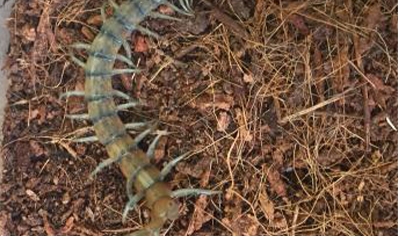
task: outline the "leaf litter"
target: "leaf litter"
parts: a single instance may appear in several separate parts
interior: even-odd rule
[[[156,164],[160,167],[178,155],[191,150],[194,154],[179,164],[169,179],[175,189],[197,187],[222,191],[222,195],[181,199],[181,217],[166,230],[169,235],[396,235],[398,224],[397,182],[398,132],[398,102],[396,94],[398,85],[398,52],[396,3],[390,0],[376,1],[305,1],[233,0],[229,1],[199,1],[194,3],[195,17],[184,17],[182,22],[149,19],[144,24],[163,36],[158,41],[135,32],[129,41],[135,62],[144,71],[138,75],[123,75],[114,79],[114,87],[145,103],[142,108],[119,113],[125,122],[159,119],[160,127],[171,134],[161,139],[155,154]],[[69,138],[91,132],[90,122],[66,120],[66,113],[83,113],[87,109],[82,98],[71,98],[66,101],[59,100],[59,95],[65,91],[84,90],[84,71],[70,61],[68,45],[75,42],[91,43],[102,23],[99,9],[106,1],[17,1],[9,22],[11,45],[5,68],[10,82],[4,127],[3,154],[5,169],[0,195],[0,235],[123,235],[149,220],[144,206],[131,215],[127,224],[122,225],[120,215],[127,200],[120,171],[114,166],[107,168],[92,182],[86,178],[99,162],[106,157],[104,148],[97,143],[77,144],[70,142]],[[168,7],[160,7],[160,12],[169,15],[176,14]],[[73,51],[78,57],[86,58],[86,52]],[[106,7],[107,18],[112,15],[111,7]],[[149,140],[145,140],[141,148],[147,149]]]

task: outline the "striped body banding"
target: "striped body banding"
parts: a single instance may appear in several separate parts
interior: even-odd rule
[[[132,209],[138,201],[145,197],[147,207],[151,210],[151,220],[144,228],[129,235],[130,236],[158,236],[161,228],[167,220],[174,220],[178,218],[178,205],[173,198],[197,194],[212,195],[220,192],[201,189],[181,189],[172,191],[169,185],[163,182],[164,177],[169,173],[173,166],[186,156],[182,155],[166,165],[161,171],[151,164],[150,159],[153,158],[155,147],[159,139],[166,132],[159,132],[145,154],[137,145],[153,129],[150,128],[142,132],[134,139],[127,133],[126,128],[141,127],[146,123],[137,123],[123,124],[118,115],[119,110],[135,106],[138,102],[132,102],[129,96],[112,88],[112,76],[117,74],[138,72],[138,69],[113,69],[115,60],[120,60],[133,67],[133,64],[129,57],[131,53],[125,39],[136,30],[148,35],[157,37],[157,34],[139,25],[147,16],[173,20],[179,20],[173,17],[154,12],[160,5],[166,5],[180,13],[189,15],[191,0],[179,0],[184,11],[165,0],[128,0],[119,6],[110,0],[111,4],[114,8],[114,15],[107,20],[102,12],[104,22],[99,33],[90,45],[78,43],[71,47],[88,50],[89,57],[85,63],[71,55],[72,60],[85,69],[85,92],[75,91],[67,92],[60,97],[79,96],[84,96],[88,109],[88,114],[68,115],[73,119],[89,119],[93,124],[95,136],[82,138],[74,141],[79,142],[98,141],[105,145],[109,158],[100,163],[90,175],[93,176],[112,163],[118,163],[123,174],[127,179],[126,183],[127,193],[129,200],[123,212],[123,222],[126,218],[128,211]],[[122,105],[117,105],[112,97],[119,97],[131,101]],[[123,45],[128,58],[117,53]],[[136,193],[133,196],[133,187]]]

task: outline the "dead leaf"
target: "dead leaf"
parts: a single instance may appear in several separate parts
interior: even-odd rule
[[[227,130],[229,125],[230,125],[231,119],[227,112],[222,111],[222,112],[219,113],[219,116],[217,122],[217,131],[224,132]]]
[[[254,83],[254,80],[252,74],[244,74],[243,79],[243,81],[250,84]]]
[[[134,44],[135,45],[134,50],[136,52],[147,52],[148,50],[148,44],[147,44],[144,36],[138,35],[135,37]]]
[[[247,236],[257,236],[258,234],[258,230],[259,224],[255,217],[249,214],[245,214],[247,215],[242,215],[241,217],[232,219],[232,220],[225,218],[221,221],[232,230],[232,235]]]
[[[368,8],[367,15],[365,18],[364,26],[370,30],[374,30],[380,22],[382,19],[383,15],[381,11],[381,8],[380,3],[376,2],[376,3]]]
[[[71,198],[70,194],[68,193],[70,192],[65,192],[62,197],[62,204],[66,205],[67,204],[70,202]]]
[[[279,212],[278,211],[275,215],[275,220],[273,222],[272,226],[279,229],[284,229],[288,228],[288,226],[286,218]]]
[[[94,33],[87,27],[85,26],[83,26],[81,30],[81,32],[85,37],[87,40],[92,41],[95,37]]]
[[[33,140],[30,140],[29,143],[32,151],[36,156],[40,156],[43,155],[47,153],[44,148],[40,147],[42,146],[37,142]]]
[[[66,234],[71,231],[74,225],[74,217],[72,216],[68,218],[63,228],[62,227],[59,231],[60,234]]]
[[[200,185],[202,188],[207,187],[210,179],[211,173],[211,169],[209,168],[207,169],[206,169],[203,173],[200,178]]]
[[[321,52],[318,46],[316,45],[315,44],[313,59],[314,65],[314,69],[315,73],[314,74],[316,83],[315,84],[321,102],[323,102],[325,100],[325,96],[324,95],[325,91],[324,87],[325,83],[323,79],[321,78],[324,76],[323,63],[323,57]]]
[[[278,148],[277,148],[273,151],[272,155],[272,159],[274,160],[275,165],[279,167],[283,166],[284,156],[282,151]]]
[[[390,28],[391,31],[396,34],[398,33],[398,14],[396,13],[392,15],[390,22],[391,27]]]
[[[269,181],[271,188],[277,195],[281,197],[285,197],[287,196],[287,192],[285,184],[281,177],[281,175],[277,169],[276,170],[275,166],[269,167],[265,164],[263,166],[263,172],[267,174],[267,180]]]
[[[208,197],[203,195],[201,196],[200,196],[198,200],[196,200],[194,213],[191,219],[187,230],[186,235],[191,235],[196,231],[202,228],[203,224],[210,220],[211,220],[212,217],[208,214],[205,213],[205,208],[207,207],[208,203]]]
[[[309,30],[307,26],[306,25],[304,18],[301,16],[296,14],[292,14],[294,15],[289,16],[288,21],[292,24],[298,29],[300,33],[304,35],[308,35],[309,34]]]
[[[253,137],[249,130],[248,129],[247,122],[247,118],[240,108],[236,108],[235,110],[236,114],[236,119],[239,126],[239,133],[241,140],[249,142],[252,141]]]
[[[390,86],[385,85],[381,79],[377,76],[373,74],[367,74],[367,77],[371,82],[374,86],[370,86],[372,89],[372,94],[371,92],[372,100],[373,100],[380,106],[384,109],[386,109],[386,102],[391,96],[395,91],[395,89]]]
[[[376,37],[377,37],[377,33],[375,31],[382,20],[383,18],[383,14],[381,11],[381,7],[379,3],[376,3],[368,8],[367,13],[364,19],[363,25],[367,30],[369,33],[369,38],[360,38],[360,42],[359,51],[362,56],[366,51],[367,51],[371,49],[375,43]]]
[[[70,155],[76,159],[78,158],[78,155],[74,149],[70,147],[70,145],[66,143],[61,141],[61,142],[58,143],[67,150]]]
[[[209,169],[210,165],[210,159],[208,158],[200,158],[198,162],[195,165],[191,165],[186,163],[182,163],[178,164],[176,168],[178,171],[179,172],[183,174],[189,175],[196,178],[201,178],[205,171]]]
[[[40,199],[38,195],[36,193],[29,189],[28,188],[25,192],[31,200],[36,202],[40,201]]]
[[[22,35],[27,41],[31,42],[35,41],[36,37],[36,31],[34,27],[31,27],[27,25],[25,25],[22,29]]]
[[[261,209],[263,212],[266,218],[272,223],[274,221],[275,215],[274,217],[275,210],[273,202],[270,200],[266,191],[262,191],[259,196],[259,200]]]
[[[227,111],[233,106],[234,102],[234,100],[232,96],[221,94],[215,94],[214,96],[208,95],[210,94],[205,94],[197,99],[190,103],[190,106],[194,108],[199,108],[200,110],[205,111],[209,108],[216,108],[221,109]]]
[[[11,236],[11,234],[7,228],[6,226],[9,220],[9,217],[8,217],[6,212],[5,211],[1,211],[0,214],[0,235],[5,236]]]
[[[121,80],[123,85],[126,90],[131,91],[132,91],[133,87],[132,78],[131,80],[132,76],[127,74],[122,74],[121,76]]]
[[[102,16],[100,15],[94,15],[90,17],[89,17],[87,21],[88,24],[91,25],[97,26],[101,26],[103,21],[102,20]]]
[[[350,71],[349,62],[348,64],[349,59],[348,48],[349,50],[348,44],[346,40],[341,44],[343,44],[340,48],[339,52],[333,60],[333,65],[334,69],[337,73],[332,81],[333,85],[334,90],[335,89],[336,93],[340,93],[343,92],[345,87],[348,86]]]
[[[245,28],[241,26],[240,22],[233,19],[226,14],[220,9],[214,5],[213,4],[212,2],[207,0],[203,0],[204,4],[205,4],[210,8],[212,9],[211,14],[213,17],[219,21],[234,33],[236,36],[241,37],[248,37],[248,34]]]
[[[56,52],[57,50],[56,41],[55,36],[52,30],[51,25],[49,12],[50,10],[48,5],[46,5],[43,10],[41,15],[39,23],[37,27],[37,33],[35,39],[34,45],[32,51],[32,58],[35,64],[37,62],[47,55],[48,55],[48,49],[50,48],[52,52]]]
[[[47,236],[56,236],[56,231],[53,229],[48,221],[47,215],[44,219],[44,227],[45,231],[47,234]]]
[[[173,15],[174,13],[173,9],[170,7],[166,5],[161,5],[158,9],[159,13],[167,15]]]
[[[157,146],[155,150],[154,156],[155,162],[157,162],[164,158],[165,154],[166,147],[167,141],[167,137],[163,136],[164,137],[161,137]]]

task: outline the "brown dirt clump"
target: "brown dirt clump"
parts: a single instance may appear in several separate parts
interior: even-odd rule
[[[181,217],[161,232],[171,235],[398,235],[398,187],[398,95],[398,15],[396,2],[391,0],[354,1],[350,0],[289,1],[249,0],[211,1],[194,1],[195,17],[184,17],[182,22],[149,19],[142,24],[163,35],[158,41],[134,32],[130,40],[135,63],[145,71],[140,74],[115,77],[113,86],[146,104],[140,109],[121,112],[121,116],[125,122],[136,120],[160,120],[160,127],[171,132],[161,143],[156,152],[156,162],[159,167],[179,154],[190,151],[195,153],[180,163],[169,178],[174,189],[196,187],[219,190],[224,192],[218,196],[179,199]],[[10,84],[4,128],[3,154],[5,169],[0,192],[0,225],[5,235],[123,235],[148,222],[148,211],[143,207],[130,214],[127,225],[121,224],[121,213],[127,200],[123,176],[116,166],[107,167],[94,181],[87,178],[98,163],[106,158],[106,152],[99,143],[73,143],[70,139],[93,132],[89,122],[68,120],[64,115],[86,112],[83,99],[59,100],[60,94],[66,91],[84,89],[84,71],[70,61],[68,45],[77,42],[91,42],[101,24],[99,9],[105,1],[18,0],[9,21],[11,44],[6,67]],[[87,57],[83,51],[73,51],[79,57]],[[171,15],[170,9],[163,7],[159,11]],[[113,14],[109,7],[106,14]],[[145,141],[141,148],[148,148]]]

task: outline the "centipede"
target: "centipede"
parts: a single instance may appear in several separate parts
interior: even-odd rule
[[[178,5],[165,0],[128,0],[119,5],[111,0],[100,9],[103,23],[98,34],[90,44],[80,43],[75,43],[69,47],[81,50],[86,50],[88,56],[85,62],[70,54],[71,60],[84,69],[85,77],[85,91],[69,91],[62,94],[61,99],[73,96],[82,96],[87,104],[87,114],[71,114],[67,116],[71,119],[85,119],[91,121],[96,135],[73,140],[77,142],[99,141],[105,148],[109,156],[93,170],[90,177],[94,177],[107,166],[117,163],[126,179],[126,189],[128,201],[124,208],[121,221],[125,223],[128,214],[141,200],[145,200],[145,205],[150,211],[150,222],[142,228],[125,236],[155,236],[160,235],[160,230],[167,221],[176,220],[179,216],[179,205],[175,198],[193,195],[208,195],[219,194],[219,191],[200,189],[183,189],[173,190],[164,180],[176,164],[187,156],[187,153],[181,155],[167,164],[160,170],[152,164],[155,150],[161,136],[168,134],[159,130],[146,151],[141,150],[138,144],[149,134],[154,132],[154,125],[150,122],[140,122],[124,124],[118,114],[121,110],[139,105],[139,103],[121,91],[113,89],[112,82],[112,76],[128,73],[140,73],[140,69],[134,66],[130,47],[126,38],[136,31],[149,37],[160,38],[158,34],[140,24],[147,18],[156,18],[164,20],[180,20],[180,18],[160,13],[156,10],[162,5],[170,8],[178,15],[193,16],[192,0],[179,0]],[[128,65],[127,69],[114,69],[115,61],[120,61]],[[128,129],[142,130],[134,138],[128,133]],[[111,16],[105,14],[106,6],[112,6],[113,12]],[[116,105],[115,97],[128,101],[121,105]],[[125,51],[124,55],[120,53],[122,47]]]

